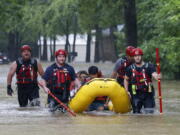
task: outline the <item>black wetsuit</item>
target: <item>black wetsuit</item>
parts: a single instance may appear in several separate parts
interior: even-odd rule
[[[150,110],[149,113],[154,112],[152,111],[155,106],[154,93],[155,95],[154,89],[151,82],[150,82],[152,77],[152,73],[156,72],[154,65],[149,63],[145,63],[142,67],[138,67],[134,64],[128,67],[126,71],[126,75],[129,79],[129,91],[131,95],[132,99],[131,102],[132,100],[133,113],[141,113],[141,111],[142,107],[143,107]],[[133,68],[135,72],[140,73],[139,76],[137,74],[134,78],[133,75]],[[144,75],[145,73],[147,77],[143,78],[141,74],[142,71],[144,71]],[[147,81],[148,79],[146,78],[149,78],[150,81],[149,82]],[[138,81],[138,77],[142,79],[140,79]],[[146,84],[145,82],[146,80]]]
[[[39,106],[41,101],[37,100],[35,102],[31,102],[35,99],[38,99],[39,97],[39,88],[37,82],[37,71],[38,69],[37,64],[37,60],[33,59],[31,59],[27,61],[23,61],[22,57],[21,59],[20,57],[17,61],[16,59],[17,67],[16,71],[17,79],[17,84],[18,96],[18,100],[20,107],[24,107],[28,105],[28,101],[30,101],[31,105],[34,106]],[[28,70],[32,69],[34,74],[36,74],[32,80],[30,72],[33,72]],[[31,68],[28,68],[29,67]]]

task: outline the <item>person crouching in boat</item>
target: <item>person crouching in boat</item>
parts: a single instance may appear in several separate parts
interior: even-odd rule
[[[55,58],[56,62],[48,67],[45,72],[44,76],[42,78],[44,79],[39,82],[45,91],[46,92],[48,93],[49,89],[50,90],[52,94],[56,96],[59,100],[66,104],[69,102],[71,85],[77,84],[77,86],[80,86],[79,81],[77,80],[75,72],[73,67],[66,63],[67,52],[65,50],[59,49],[59,50],[55,52]],[[59,105],[57,101],[49,95],[48,96],[48,102],[50,111],[53,112],[57,110],[58,109],[63,111],[63,108]],[[47,87],[46,85],[47,83]]]
[[[106,102],[107,98],[106,96],[98,96],[100,97],[96,97],[95,99],[90,106],[89,105],[88,111],[92,111],[94,110],[101,111],[105,110],[106,106]],[[102,74],[101,71],[99,71],[98,67],[94,66],[90,66],[88,69],[89,77],[89,81],[95,78],[100,78],[104,76]]]

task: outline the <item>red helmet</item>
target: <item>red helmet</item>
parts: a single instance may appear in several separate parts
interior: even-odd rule
[[[21,52],[25,50],[27,50],[31,52],[31,47],[28,45],[24,45],[20,48]]]
[[[132,46],[128,46],[127,48],[126,46],[126,55],[133,56],[133,49],[134,49],[136,48]]]
[[[142,49],[138,48],[135,48],[133,51],[133,56],[138,55],[143,55],[143,53]]]
[[[67,56],[67,52],[65,50],[61,49],[60,49],[56,51],[55,54],[56,58],[58,55],[64,55],[66,57]]]

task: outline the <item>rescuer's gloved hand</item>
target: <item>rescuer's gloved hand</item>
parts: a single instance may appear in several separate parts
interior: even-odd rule
[[[10,96],[12,96],[13,90],[11,87],[11,85],[8,85],[7,88],[7,94]]]

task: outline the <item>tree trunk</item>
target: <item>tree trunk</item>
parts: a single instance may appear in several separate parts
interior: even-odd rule
[[[41,51],[42,47],[41,36],[41,34],[39,34],[39,58],[41,61],[42,57],[42,49]]]
[[[49,44],[50,50],[50,61],[53,61],[53,55],[54,57],[53,51],[53,47],[52,38],[50,38],[50,46]]]
[[[90,61],[91,55],[91,39],[92,37],[91,32],[92,31],[88,32],[87,36],[87,40],[86,51],[86,62],[90,62],[91,60]]]
[[[110,38],[112,45],[112,55],[113,53],[112,61],[115,62],[117,60],[119,51],[118,51],[116,46],[117,40],[117,38],[114,33],[117,31],[117,26],[113,26],[111,27],[110,28]]]
[[[177,66],[178,70],[179,69],[176,73],[175,71],[175,79],[180,80],[180,66]]]
[[[20,37],[19,32],[10,32],[8,35],[8,55],[11,61],[12,60],[16,60],[18,57],[20,53],[19,54],[20,50],[19,52],[20,48],[19,49],[20,41]]]
[[[10,32],[8,35],[8,48],[9,52],[8,50],[8,55],[10,59],[11,60],[15,60],[15,52],[18,51],[18,50],[15,49],[15,35],[14,33]],[[15,50],[16,50],[17,51],[13,51]]]
[[[69,54],[71,52],[70,49],[69,37],[69,33],[66,34],[66,40],[65,49]],[[68,62],[71,62],[70,55],[68,55]]]
[[[69,34],[66,34],[66,40],[65,47],[65,51],[69,52],[68,51],[69,38]]]
[[[76,46],[75,42],[76,44],[76,39],[77,33],[75,31],[73,41],[73,47],[72,52],[75,52],[75,44]]]
[[[73,44],[72,48],[73,46],[72,50],[73,56],[72,54],[72,59],[70,60],[74,61],[75,57],[75,52],[76,48],[75,50],[76,44],[76,39],[78,27],[77,18],[77,17],[74,13],[73,20],[73,28],[74,36],[73,40]]]
[[[101,36],[101,30],[98,25],[97,27],[96,25],[96,32],[95,36],[96,34],[95,48],[95,55],[94,62],[99,62],[100,60],[100,42],[101,38],[100,40]]]
[[[48,61],[47,60],[47,39],[46,34],[43,38],[43,51],[42,60]]]
[[[36,39],[36,41],[32,43],[33,47],[33,55],[34,57],[38,57],[38,39]]]
[[[53,55],[56,51],[56,36],[54,36],[53,38]],[[54,55],[53,56],[53,61],[55,57],[54,56]]]
[[[136,48],[137,44],[137,27],[136,12],[136,4],[135,0],[124,0],[124,12],[125,28],[125,32],[126,42],[126,46],[130,46],[128,45],[135,46]]]
[[[103,39],[102,30],[100,30],[99,37],[99,51],[100,61],[101,59],[104,63],[106,59],[105,58],[105,50],[106,52],[105,48],[105,44],[107,43],[103,42]]]
[[[69,36],[69,23],[67,19],[66,21],[66,27],[65,31],[66,35],[66,40],[65,49],[68,53],[72,52],[70,51],[71,47],[70,49]],[[70,56],[70,55],[68,55],[68,62],[71,62],[70,59],[71,61]]]
[[[75,53],[76,41],[77,31],[75,29],[74,33],[73,46],[72,51],[74,55]],[[75,57],[73,54],[72,59],[73,62],[75,58]]]
[[[20,50],[19,47],[20,43],[21,45],[20,40],[20,33],[16,31],[15,34],[15,50]],[[19,57],[19,52],[21,51],[15,51],[14,56],[15,54],[15,58],[17,58],[18,55]]]

